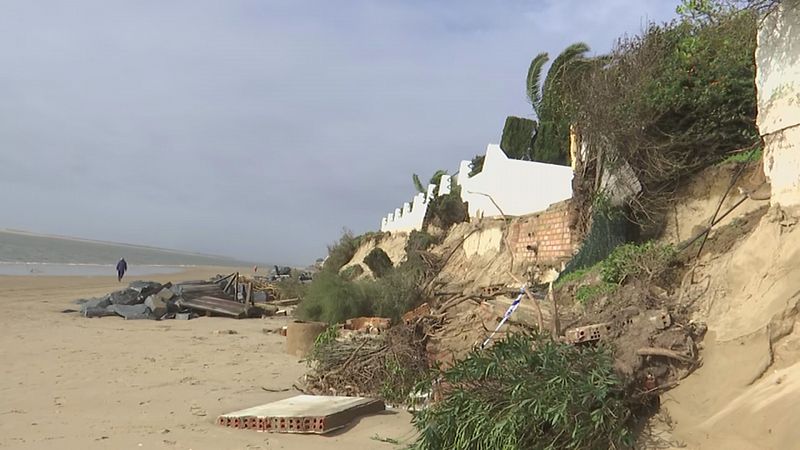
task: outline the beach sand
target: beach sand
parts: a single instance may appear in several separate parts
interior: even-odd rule
[[[61,313],[66,308],[78,309],[75,299],[102,295],[121,287],[114,277],[60,277],[0,276],[0,448],[19,449],[315,449],[338,448],[381,449],[398,448],[372,437],[389,438],[408,444],[415,437],[409,413],[397,410],[363,418],[343,430],[325,436],[274,434],[224,428],[213,423],[217,415],[297,395],[291,385],[305,373],[305,364],[284,352],[285,337],[264,331],[279,328],[291,319],[281,318],[238,320],[222,318],[201,318],[189,321],[127,321],[115,317],[87,319],[75,313]],[[178,275],[159,275],[146,278],[160,281],[202,279],[231,269],[197,268]],[[236,334],[220,333],[232,329]]]

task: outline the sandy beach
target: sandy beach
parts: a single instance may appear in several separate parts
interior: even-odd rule
[[[223,428],[213,423],[219,414],[297,395],[291,385],[306,372],[304,363],[284,352],[284,337],[268,331],[282,327],[290,318],[239,320],[207,317],[189,321],[126,321],[121,318],[86,319],[75,313],[61,313],[66,309],[77,309],[74,299],[103,295],[120,287],[114,277],[62,277],[0,276],[0,374],[0,448],[19,449],[316,449],[336,448],[387,449],[399,447],[376,438],[388,438],[408,444],[415,437],[409,413],[395,410],[360,419],[347,428],[326,436],[273,434]],[[160,282],[205,278],[231,269],[197,268],[180,274],[146,277]]]

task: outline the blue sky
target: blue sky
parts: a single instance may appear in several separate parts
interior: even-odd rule
[[[221,254],[257,261],[303,264],[320,257],[345,226],[357,232],[378,229],[380,218],[413,196],[412,172],[426,178],[439,167],[455,171],[459,162],[483,151],[487,143],[498,143],[506,115],[531,116],[523,84],[530,59],[543,50],[554,55],[572,42],[586,41],[595,53],[607,52],[620,35],[638,33],[647,22],[673,19],[677,1],[657,0],[561,1],[298,1],[238,0],[116,1],[112,0],[32,1],[9,0],[0,4],[0,184],[0,227],[12,228]]]

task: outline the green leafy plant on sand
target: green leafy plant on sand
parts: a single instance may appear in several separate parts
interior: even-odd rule
[[[575,293],[575,299],[582,304],[586,305],[603,296],[613,294],[616,290],[618,286],[615,284],[604,282],[596,283],[585,285],[578,287]]]
[[[662,274],[674,260],[676,253],[675,249],[670,245],[661,245],[651,241],[643,244],[626,244],[615,248],[607,258],[600,264],[601,279],[605,282],[619,285],[632,278],[649,281]]]
[[[360,283],[347,280],[338,274],[327,271],[321,271],[309,286],[305,299],[298,306],[296,313],[301,319],[327,322],[332,324],[342,322],[347,319],[371,314],[373,309],[368,297]]]
[[[435,374],[447,390],[445,399],[415,415],[413,422],[420,435],[414,447],[420,450],[457,449],[574,449],[625,448],[631,444],[632,436],[629,428],[631,413],[626,403],[621,382],[614,373],[611,354],[604,347],[576,346],[553,341],[544,336],[512,335],[487,350],[475,351],[451,368]]]

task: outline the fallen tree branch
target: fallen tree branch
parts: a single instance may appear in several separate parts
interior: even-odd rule
[[[670,358],[678,360],[682,362],[689,363],[693,363],[696,361],[694,359],[687,357],[669,349],[652,347],[645,347],[637,350],[636,354],[640,356],[661,356]]]

